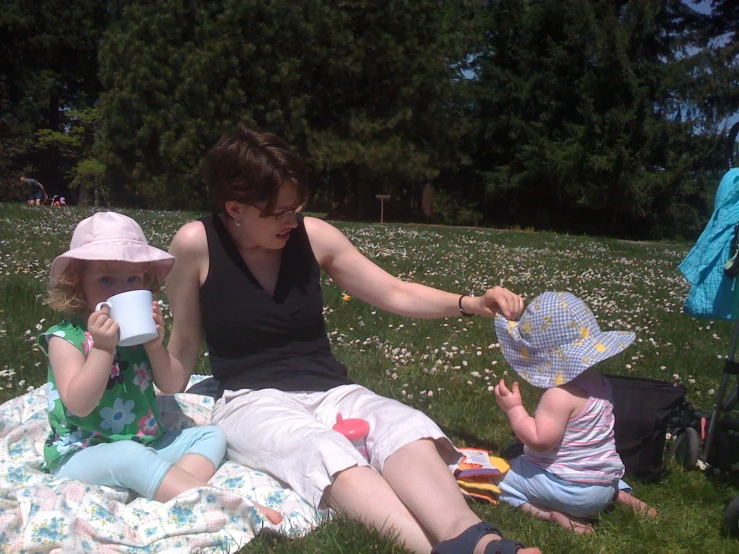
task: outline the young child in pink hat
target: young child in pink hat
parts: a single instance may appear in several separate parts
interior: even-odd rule
[[[161,311],[157,302],[153,301],[152,312],[158,334],[156,338],[140,346],[118,347],[119,325],[110,317],[107,305],[97,311],[97,304],[123,292],[147,289],[157,294],[161,283],[173,267],[176,260],[170,254],[149,245],[140,227],[133,219],[115,212],[99,212],[79,223],[74,232],[69,250],[56,258],[51,265],[49,303],[52,308],[68,313],[70,317],[45,331],[39,338],[39,343],[48,356],[48,414],[51,431],[44,448],[46,467],[53,474],[94,484],[127,488],[147,498],[163,502],[188,489],[206,486],[225,456],[226,442],[223,433],[215,426],[201,426],[178,431],[166,431],[161,424],[154,385],[167,394],[180,391],[184,384],[185,373],[163,344],[164,329]],[[281,516],[273,510],[256,505],[273,523],[279,523]]]
[[[533,299],[518,321],[509,321],[497,315],[495,327],[504,357],[519,376],[534,386],[545,389],[533,416],[529,415],[523,405],[517,381],[508,389],[502,378],[495,388],[496,401],[506,414],[515,434],[524,444],[524,454],[512,460],[510,470],[500,484],[501,499],[539,518],[552,521],[579,534],[592,532],[592,527],[580,518],[595,516],[615,500],[632,506],[636,511],[657,515],[654,510],[630,494],[631,489],[622,480],[624,466],[615,448],[613,408],[610,385],[598,370],[596,364],[619,353],[633,343],[635,336],[632,332],[601,331],[593,313],[582,300],[568,292],[547,292]]]

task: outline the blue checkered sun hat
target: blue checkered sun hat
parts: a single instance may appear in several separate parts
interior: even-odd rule
[[[509,321],[500,315],[496,316],[495,329],[504,357],[511,367],[525,380],[536,387],[549,388],[567,383],[595,364],[621,352],[634,342],[635,334],[631,332],[610,331],[602,333],[592,312],[582,300],[569,292],[545,292],[536,298],[528,305],[519,321]]]

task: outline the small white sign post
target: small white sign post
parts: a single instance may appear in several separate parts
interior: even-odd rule
[[[380,200],[381,204],[381,212],[380,223],[383,223],[384,217],[384,201],[389,199],[391,195],[387,195],[379,194],[375,197]]]

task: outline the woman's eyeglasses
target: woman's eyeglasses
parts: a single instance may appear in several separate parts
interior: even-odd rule
[[[274,212],[268,216],[274,217],[278,222],[284,222],[292,220],[293,217],[303,209],[303,205],[302,204],[292,209]],[[249,205],[261,211],[263,210],[256,205],[250,204]]]

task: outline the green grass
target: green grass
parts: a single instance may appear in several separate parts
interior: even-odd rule
[[[680,312],[689,287],[676,269],[691,245],[637,244],[613,240],[540,233],[402,225],[339,223],[340,227],[361,251],[396,276],[453,291],[479,293],[487,287],[501,284],[530,298],[546,290],[570,290],[592,306],[603,328],[635,330],[638,342],[622,354],[602,364],[605,371],[680,382],[688,388],[688,401],[709,411],[722,373],[722,358],[728,353],[733,324],[719,321],[695,320]],[[411,320],[383,312],[344,295],[328,278],[324,278],[327,322],[335,354],[348,366],[353,380],[424,411],[445,428],[458,445],[479,446],[496,451],[512,437],[503,413],[497,408],[490,387],[501,376],[510,377],[488,319]],[[619,507],[601,517],[593,536],[579,537],[505,506],[473,505],[474,510],[512,536],[547,553],[737,553],[739,542],[724,535],[722,526],[725,504],[739,493],[738,481],[714,479],[699,471],[684,471],[672,461],[668,477],[656,484],[633,483],[635,494],[659,510],[658,520],[644,520]],[[34,208],[0,204],[0,403],[46,382],[46,362],[35,344],[36,333],[60,317],[42,304],[50,260],[67,248],[74,226],[92,210]],[[351,522],[335,519],[301,540],[255,539],[243,552],[265,553],[366,552],[403,552],[388,540]],[[193,213],[125,211],[141,223],[153,245],[165,248],[181,224],[197,216]],[[534,408],[538,392],[524,385],[524,399],[530,410]],[[205,360],[200,371],[208,372]]]

